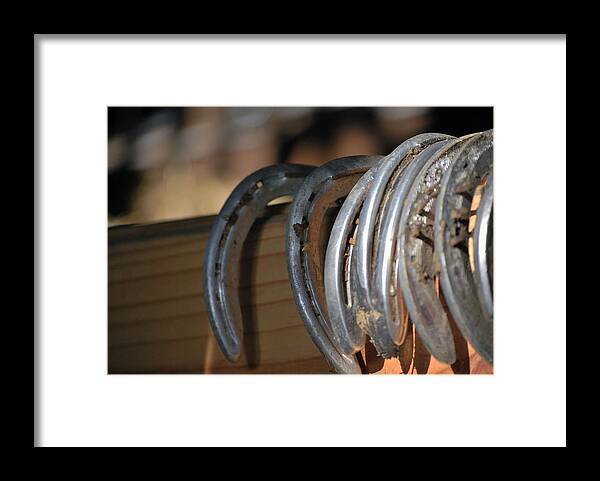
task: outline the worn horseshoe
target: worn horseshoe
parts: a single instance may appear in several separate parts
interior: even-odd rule
[[[451,328],[444,312],[436,312],[436,316],[426,317],[408,293],[406,279],[396,277],[396,273],[401,272],[402,256],[397,256],[399,242],[403,235],[403,229],[406,216],[410,209],[409,193],[412,185],[417,182],[425,167],[435,160],[439,152],[456,143],[456,138],[435,143],[423,149],[405,169],[392,191],[382,215],[380,239],[380,247],[377,252],[373,278],[372,300],[374,311],[384,313],[372,321],[372,329],[380,349],[385,352],[394,352],[404,339],[408,325],[398,314],[398,296],[403,296],[409,316],[423,342],[432,355],[444,363],[452,364],[456,358]]]
[[[347,354],[353,354],[359,351],[364,347],[366,335],[356,322],[352,304],[354,276],[351,276],[355,238],[360,211],[365,197],[372,182],[378,163],[362,176],[349,193],[340,210],[333,225],[326,252],[325,269],[325,288],[327,300],[329,319],[333,333],[340,348]]]
[[[211,231],[204,261],[204,295],[211,327],[220,348],[229,361],[234,362],[238,360],[241,350],[243,334],[241,309],[238,297],[238,285],[241,251],[247,235],[256,219],[263,211],[268,202],[279,197],[295,194],[308,174],[313,171],[314,167],[295,164],[282,164],[263,168],[246,177],[232,192],[217,217]]]
[[[434,254],[440,273],[440,282],[447,305],[463,336],[488,362],[493,363],[493,318],[486,315],[479,300],[470,261],[468,248],[469,236],[468,228],[472,201],[476,190],[485,176],[489,174],[493,160],[493,130],[480,133],[462,149],[456,160],[447,171],[442,182],[435,207],[434,245]]]
[[[355,356],[344,352],[338,345],[328,320],[323,277],[323,262],[330,231],[327,222],[331,208],[338,208],[356,183],[381,157],[375,156],[353,156],[333,160],[316,169],[307,177],[295,197],[291,207],[286,231],[288,268],[293,293],[300,314],[313,340],[332,368],[339,373],[362,373]]]
[[[471,136],[467,136],[454,140],[441,149],[424,164],[409,189],[400,216],[398,234],[393,247],[396,270],[394,277],[396,284],[400,287],[411,317],[422,341],[433,356],[444,363],[452,364],[457,360],[453,333],[444,307],[438,296],[435,279],[436,272],[433,260],[433,228],[435,221],[433,207],[436,193],[444,174],[456,158],[465,143]]]
[[[399,354],[397,347],[393,347],[386,343],[379,343],[378,328],[386,322],[385,315],[373,289],[373,269],[378,253],[380,233],[386,203],[390,200],[394,187],[398,183],[404,172],[417,156],[431,145],[454,138],[443,134],[429,133],[415,136],[402,143],[390,154],[382,160],[367,194],[361,211],[354,254],[356,283],[355,296],[353,300],[354,310],[358,324],[369,334],[379,354],[385,358],[393,357]],[[402,341],[395,336],[399,345]]]
[[[474,235],[474,245],[476,281],[477,290],[482,306],[487,317],[492,318],[493,314],[493,221],[493,171],[488,177],[477,211],[476,225]]]

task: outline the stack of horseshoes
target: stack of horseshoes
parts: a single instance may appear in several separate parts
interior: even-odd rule
[[[401,357],[412,354],[412,325],[428,351],[441,362],[452,364],[457,360],[450,316],[464,337],[481,356],[493,365],[493,134],[492,130],[456,138],[445,134],[425,133],[408,139],[387,156],[354,156],[335,159],[317,168],[295,164],[274,165],[258,170],[243,180],[230,195],[212,227],[204,264],[204,291],[211,327],[221,350],[229,361],[234,362],[240,357],[243,336],[241,312],[237,291],[242,244],[255,220],[271,200],[288,195],[293,196],[286,229],[286,248],[289,277],[298,310],[312,339],[333,369],[339,373],[362,373],[356,355],[369,339],[383,358]],[[317,248],[324,230],[328,238],[325,260]],[[339,209],[332,227],[325,219],[333,207]],[[479,202],[475,215],[473,210],[475,197]],[[477,217],[474,227],[469,225],[473,215]]]

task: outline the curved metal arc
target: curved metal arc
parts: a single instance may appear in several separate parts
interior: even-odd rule
[[[467,136],[456,139],[447,145],[426,162],[410,187],[404,202],[406,206],[401,213],[397,238],[395,244],[396,262],[395,283],[400,286],[412,320],[421,339],[431,354],[443,363],[452,364],[456,361],[456,352],[454,338],[448,317],[435,289],[435,269],[433,261],[433,226],[437,221],[432,210],[435,193],[447,169],[453,164],[464,145],[473,136]]]
[[[398,354],[397,349],[392,349],[392,345],[379,343],[379,336],[377,330],[373,331],[372,326],[379,327],[385,318],[385,313],[380,304],[372,287],[374,280],[373,264],[379,250],[376,245],[380,238],[380,230],[386,228],[386,222],[382,220],[388,204],[395,194],[395,189],[406,171],[419,154],[432,145],[454,138],[444,134],[430,133],[418,135],[404,142],[382,161],[380,167],[376,173],[370,189],[365,199],[361,212],[358,233],[355,247],[354,268],[354,275],[357,279],[355,296],[353,300],[354,310],[360,325],[369,334],[379,353],[385,357],[391,357]]]
[[[238,285],[241,251],[247,235],[256,219],[271,200],[288,195],[294,195],[306,177],[315,167],[293,164],[282,164],[263,168],[246,177],[233,191],[219,213],[211,230],[204,260],[204,294],[210,325],[220,348],[229,361],[236,362],[240,356],[243,336],[242,317],[238,294]]]
[[[348,354],[337,344],[335,336],[327,319],[326,308],[316,295],[318,288],[310,274],[311,252],[314,247],[307,244],[307,240],[311,233],[311,229],[318,229],[323,222],[324,211],[314,212],[314,206],[330,195],[334,194],[329,201],[333,202],[347,196],[358,179],[382,157],[375,156],[352,156],[333,160],[318,168],[309,175],[298,192],[291,207],[286,231],[288,267],[289,275],[295,300],[302,318],[314,342],[332,367],[339,373],[361,373],[356,357]],[[347,179],[353,175],[357,180],[348,184]]]
[[[493,172],[487,177],[487,183],[481,198],[477,213],[476,225],[474,233],[474,248],[476,273],[475,277],[479,298],[483,308],[484,312],[488,318],[493,318],[493,301],[492,280],[493,274],[491,271],[490,266],[493,261],[490,257],[493,255],[490,247],[493,241],[492,237],[493,221]]]
[[[405,141],[381,161],[381,165],[376,174],[363,204],[355,249],[357,288],[357,303],[367,310],[371,307],[369,291],[372,279],[373,244],[380,205],[389,182],[397,168],[405,168],[420,151],[434,143],[452,138],[444,134],[428,133],[415,136]]]
[[[378,165],[377,163],[364,174],[351,190],[338,213],[331,232],[326,253],[325,266],[325,288],[327,300],[329,319],[333,333],[340,348],[347,354],[354,354],[364,347],[366,336],[363,330],[358,326],[352,306],[352,296],[354,277],[350,277],[354,246],[349,240],[356,230],[356,224],[364,199],[372,181]]]
[[[440,271],[440,282],[447,305],[456,323],[464,337],[488,362],[493,363],[493,319],[485,315],[478,298],[473,274],[471,270],[468,248],[468,224],[472,199],[479,182],[490,171],[493,160],[493,131],[490,130],[479,134],[476,139],[463,148],[454,164],[447,171],[442,182],[436,203],[435,214],[437,220],[434,230],[434,245],[435,259]]]
[[[454,356],[454,343],[447,320],[441,318],[433,330],[423,323],[422,318],[411,299],[407,299],[404,284],[393,277],[400,259],[395,258],[399,238],[402,234],[403,216],[408,210],[409,205],[408,196],[411,186],[417,181],[425,166],[442,150],[457,140],[453,139],[434,143],[422,150],[406,168],[395,186],[389,201],[384,207],[381,223],[383,227],[379,239],[381,246],[378,250],[373,277],[372,302],[375,309],[383,314],[371,322],[373,340],[378,350],[384,354],[395,353],[405,337],[408,324],[395,315],[393,303],[398,301],[397,296],[403,295],[410,318],[417,328],[420,335],[439,342],[429,342],[436,354],[446,362]],[[422,340],[429,347],[425,339]]]

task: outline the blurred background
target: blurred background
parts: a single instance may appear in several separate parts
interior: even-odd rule
[[[405,107],[343,107],[338,108],[292,107],[108,107],[108,225],[150,222],[216,214],[232,190],[245,176],[266,165],[286,162],[319,165],[337,157],[362,154],[387,154],[409,137],[422,132],[440,132],[457,136],[493,128],[493,107],[449,107],[427,108]]]

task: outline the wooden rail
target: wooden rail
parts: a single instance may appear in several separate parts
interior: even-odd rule
[[[202,264],[208,236],[214,217],[206,217],[154,224],[111,227],[108,231],[108,372],[112,374],[135,373],[329,373],[328,366],[310,338],[296,309],[287,275],[284,236],[286,215],[284,206],[268,207],[268,214],[255,224],[244,246],[241,270],[240,295],[246,335],[241,359],[235,364],[229,363],[222,355],[210,330],[203,298]],[[459,372],[470,373],[491,372],[491,368],[469,347],[454,366],[444,365],[426,355],[417,342],[415,360],[409,372],[446,373]],[[361,354],[366,372],[397,373],[402,371],[398,360],[381,361],[370,347]]]

